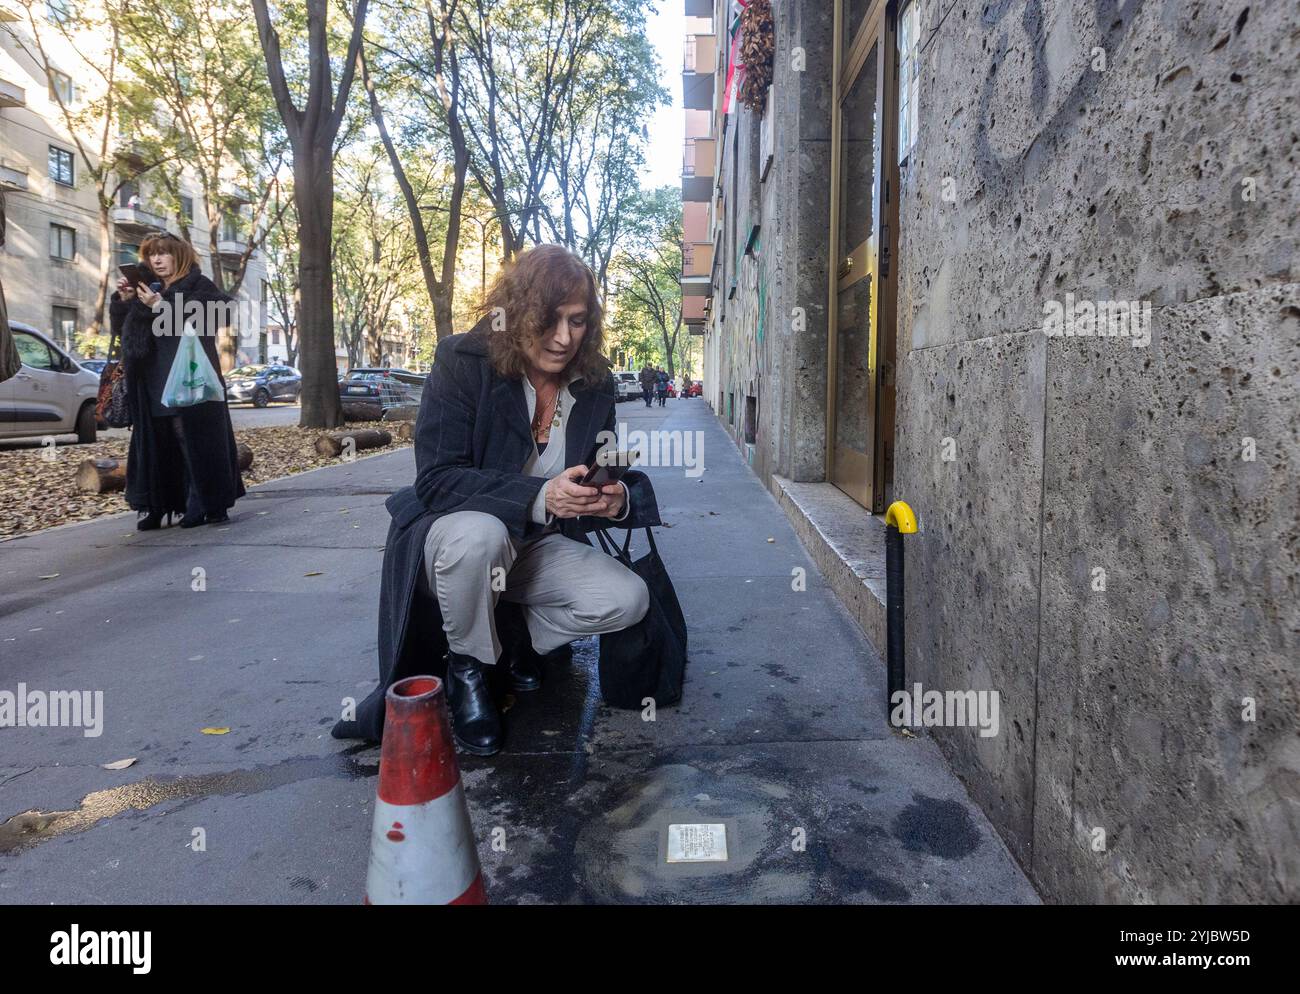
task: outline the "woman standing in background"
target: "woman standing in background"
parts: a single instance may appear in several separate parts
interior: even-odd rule
[[[175,409],[162,404],[163,392],[187,322],[192,325],[214,371],[220,368],[215,336],[220,330],[217,305],[229,305],[232,300],[201,272],[192,246],[175,236],[163,233],[149,237],[141,246],[141,263],[159,279],[151,288],[121,279],[109,307],[114,331],[120,331],[133,427],[127,463],[126,502],[144,516],[136,524],[141,531],[160,528],[163,516],[184,512],[180,524],[184,528],[228,521],[228,510],[245,492],[238,469],[236,444],[227,404],[222,398]],[[166,334],[155,333],[155,320],[165,308],[172,308],[171,320],[162,322]]]

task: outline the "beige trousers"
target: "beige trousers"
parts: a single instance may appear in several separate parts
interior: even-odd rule
[[[498,596],[523,605],[533,648],[543,654],[584,636],[622,630],[640,621],[648,609],[648,590],[640,577],[601,550],[553,532],[522,542],[511,537],[502,521],[491,515],[474,510],[446,514],[432,523],[425,544],[421,583],[437,597],[450,650],[493,665],[502,653],[495,626],[494,610]]]

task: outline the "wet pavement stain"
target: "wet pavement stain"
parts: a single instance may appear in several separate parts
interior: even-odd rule
[[[980,837],[968,810],[959,802],[935,799],[919,793],[913,793],[914,802],[896,816],[893,826],[895,836],[909,851],[926,853],[948,859],[960,859],[974,852],[979,847]]]
[[[16,853],[52,839],[86,831],[102,821],[131,810],[142,811],[168,801],[193,801],[215,796],[256,794],[303,780],[319,778],[360,779],[376,776],[378,766],[356,762],[352,757],[358,750],[338,755],[297,758],[244,770],[162,779],[151,778],[86,795],[76,809],[46,812],[31,810],[17,814],[0,824],[0,855]]]

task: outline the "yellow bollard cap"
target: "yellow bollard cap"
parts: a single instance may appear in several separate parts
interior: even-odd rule
[[[896,527],[900,533],[905,534],[917,533],[917,524],[915,515],[909,505],[905,502],[900,500],[892,503],[888,508],[885,514],[885,525]]]

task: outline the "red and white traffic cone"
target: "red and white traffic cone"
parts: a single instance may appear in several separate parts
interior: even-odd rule
[[[386,693],[386,712],[366,890],[367,904],[487,904],[486,896],[468,809],[456,759],[442,680],[432,676],[415,676],[396,682]]]

